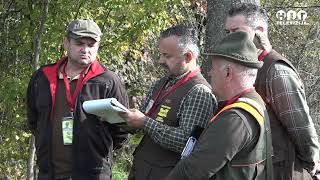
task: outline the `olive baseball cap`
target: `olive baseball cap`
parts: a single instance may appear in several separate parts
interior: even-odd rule
[[[97,41],[97,42],[100,41],[102,33],[99,27],[93,20],[85,19],[78,19],[71,22],[70,23],[68,27],[67,34],[67,36],[73,39],[78,39],[84,37],[89,37]]]
[[[225,60],[232,61],[233,63],[237,63],[242,65],[245,66],[253,68],[261,68],[264,62],[258,61],[257,49],[253,42],[249,37],[249,34],[245,32],[241,31],[238,32],[232,33],[220,41],[220,43],[213,48],[212,52],[206,53],[204,54],[211,56],[216,56],[225,57]]]

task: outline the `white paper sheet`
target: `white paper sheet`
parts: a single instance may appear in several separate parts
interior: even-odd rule
[[[125,120],[121,118],[118,114],[118,112],[124,112],[129,111],[129,110],[114,98],[105,98],[107,99],[102,99],[85,101],[83,104],[83,109],[88,113],[96,115],[102,117],[102,119],[107,121],[112,124],[126,122]]]

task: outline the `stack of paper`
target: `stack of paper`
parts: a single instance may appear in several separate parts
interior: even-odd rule
[[[129,110],[114,98],[109,98],[105,99],[102,99],[85,101],[83,104],[83,109],[88,113],[96,115],[102,117],[102,119],[107,121],[112,124],[126,122],[125,120],[120,117],[118,113],[121,112],[125,112],[129,111]]]

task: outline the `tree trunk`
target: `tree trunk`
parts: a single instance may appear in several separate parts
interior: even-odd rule
[[[207,18],[206,31],[205,44],[204,49],[205,47],[205,52],[210,52],[213,48],[219,41],[225,37],[224,23],[228,11],[232,5],[238,3],[243,2],[247,2],[254,3],[260,5],[260,1],[258,0],[223,0],[225,1],[217,0],[208,0],[207,3],[208,3]],[[203,63],[202,67],[204,76],[208,80],[207,72],[210,70],[211,64],[211,60],[209,57],[205,57],[205,61]]]
[[[32,136],[29,142],[29,150],[28,154],[29,154],[27,165],[27,180],[33,180],[37,179],[35,177],[34,168],[35,170],[34,165],[35,153],[35,139],[33,135]]]
[[[34,68],[37,69],[38,69],[39,65],[39,60],[41,48],[41,39],[43,32],[44,34],[45,26],[45,22],[47,18],[48,12],[48,6],[49,0],[43,0],[43,13],[41,18],[39,30],[36,36],[35,43],[35,50],[33,62],[34,62]]]
[[[43,32],[44,34],[45,27],[45,23],[47,18],[48,12],[49,0],[43,0],[43,10],[42,17],[41,17],[39,30],[36,36],[35,43],[35,49],[33,62],[34,64],[34,70],[38,69],[39,65],[39,60],[41,49],[41,39]],[[35,144],[34,146],[35,141],[34,136],[32,136],[29,143],[29,158],[27,164],[27,180],[31,180],[36,179],[35,170],[34,172],[35,166],[34,160],[35,158]]]

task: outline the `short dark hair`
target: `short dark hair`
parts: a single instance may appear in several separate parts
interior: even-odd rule
[[[255,4],[249,3],[238,3],[234,5],[231,8],[228,12],[228,16],[231,17],[238,15],[242,15],[246,18],[247,24],[251,27],[255,29],[257,27],[257,23],[259,23],[259,21],[263,22],[266,28],[268,28],[268,18],[266,10]]]
[[[166,38],[172,36],[176,36],[178,39],[178,46],[182,51],[184,53],[189,50],[192,51],[192,52],[196,58],[199,56],[199,48],[197,44],[198,42],[198,32],[193,28],[189,26],[185,25],[175,25],[177,26],[173,26],[165,30],[160,33],[160,39]]]

